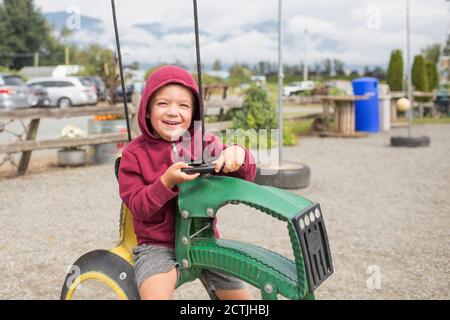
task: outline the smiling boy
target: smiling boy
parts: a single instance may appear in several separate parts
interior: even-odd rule
[[[192,163],[202,159],[194,150],[195,136],[202,133],[194,128],[194,121],[201,121],[203,116],[197,84],[190,73],[183,69],[175,66],[164,66],[153,72],[147,82],[138,111],[138,121],[142,135],[129,143],[123,153],[119,171],[119,186],[120,196],[132,213],[134,228],[137,237],[138,245],[133,251],[135,262],[135,273],[141,299],[172,299],[179,272],[179,266],[175,259],[175,235],[174,214],[178,190],[177,185],[197,178],[199,174],[187,175],[180,170],[190,166],[185,160]],[[249,151],[239,146],[226,146],[220,143],[217,137],[205,133],[204,143],[215,157],[216,172],[252,181],[256,173],[255,161]],[[250,294],[241,281],[229,275],[211,270],[203,270],[201,276],[208,289],[215,292],[219,299],[250,299]],[[193,139],[185,139],[187,132]],[[216,227],[214,227],[215,235],[219,237]]]

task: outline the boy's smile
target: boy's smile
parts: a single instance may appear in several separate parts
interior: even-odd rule
[[[194,100],[192,92],[187,88],[181,85],[175,84],[170,84],[160,88],[153,96],[150,105],[150,119],[154,134],[167,141],[172,141],[176,140],[188,130],[191,124],[194,106]]]

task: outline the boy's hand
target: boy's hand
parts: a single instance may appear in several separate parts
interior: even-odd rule
[[[181,172],[182,167],[183,168],[190,168],[188,167],[190,166],[183,162],[177,162],[168,168],[165,173],[161,176],[161,181],[168,189],[172,189],[174,186],[184,182],[190,181],[195,179],[200,175],[199,173],[195,174],[188,174]]]
[[[237,171],[245,162],[245,151],[242,147],[238,146],[231,146],[224,150],[218,158],[212,163],[216,165],[215,169],[216,173],[220,171],[224,164],[223,172],[228,173]]]

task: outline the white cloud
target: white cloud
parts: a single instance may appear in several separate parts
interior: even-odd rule
[[[304,28],[308,28],[310,35],[309,55],[311,63],[326,58],[337,58],[351,65],[386,65],[392,49],[405,47],[405,0],[342,0],[338,1],[326,0],[283,0],[285,19],[284,23],[287,42],[284,53],[286,63],[298,63],[303,56],[304,42]],[[208,63],[218,59],[225,63],[241,62],[256,63],[261,60],[277,61],[277,47],[276,32],[262,33],[255,30],[245,31],[243,27],[269,21],[277,21],[278,2],[274,0],[243,0],[237,1],[209,0],[199,2],[200,28],[210,35],[201,37],[203,60]],[[137,61],[151,64],[163,61],[172,62],[177,59],[189,65],[193,60],[193,34],[170,34],[158,39],[147,32],[133,26],[140,24],[161,23],[165,29],[172,29],[176,27],[193,27],[192,8],[192,1],[184,0],[149,1],[145,0],[116,0],[117,11],[123,48],[125,61]],[[426,45],[443,41],[448,22],[447,5],[445,0],[431,0],[427,1],[411,0],[411,31],[412,55],[416,54]],[[103,34],[99,35],[83,30],[75,36],[85,42],[94,41],[113,48],[115,44],[109,0],[57,0],[35,0],[44,12],[65,11],[74,3],[79,6],[83,15],[101,19],[105,30]],[[378,7],[380,14],[380,29],[371,29],[366,26],[370,13],[366,10],[370,6]]]

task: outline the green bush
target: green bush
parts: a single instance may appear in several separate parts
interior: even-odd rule
[[[298,135],[296,134],[295,123],[293,122],[284,122],[283,127],[283,145],[286,146],[293,146],[298,144]]]
[[[387,72],[387,82],[389,86],[391,91],[403,91],[403,61],[402,54],[401,50],[393,50],[391,54],[390,60]]]
[[[427,61],[426,64],[427,73],[429,85],[430,92],[431,91],[437,88],[439,84],[439,76],[437,68],[436,63],[429,61]]]
[[[236,130],[241,129],[245,130],[252,129],[257,133],[259,129],[266,129],[268,133],[267,141],[259,141],[259,137],[250,137],[246,143],[246,147],[257,148],[270,148],[278,144],[277,137],[270,137],[270,130],[278,127],[278,117],[277,112],[273,104],[271,104],[267,93],[264,89],[257,87],[252,87],[245,92],[246,94],[242,108],[233,113],[233,128]],[[284,145],[295,145],[298,141],[295,124],[291,122],[285,122],[283,129],[283,141]],[[228,140],[235,139],[231,142],[237,143],[238,138],[235,136],[234,138],[228,137]]]
[[[412,68],[412,82],[415,89],[415,90],[419,91],[428,92],[429,90],[429,84],[426,66],[425,61],[422,55],[416,55],[414,61]]]
[[[430,91],[428,75],[425,59],[421,55],[417,55],[414,60],[412,71],[412,81],[414,90],[424,92],[428,92]],[[431,99],[427,97],[416,97],[415,100],[419,102],[426,102]]]
[[[234,113],[233,122],[233,128],[238,129],[268,129],[277,128],[277,115],[275,107],[270,103],[267,92],[263,89],[259,87],[251,87],[246,92],[242,108]]]

